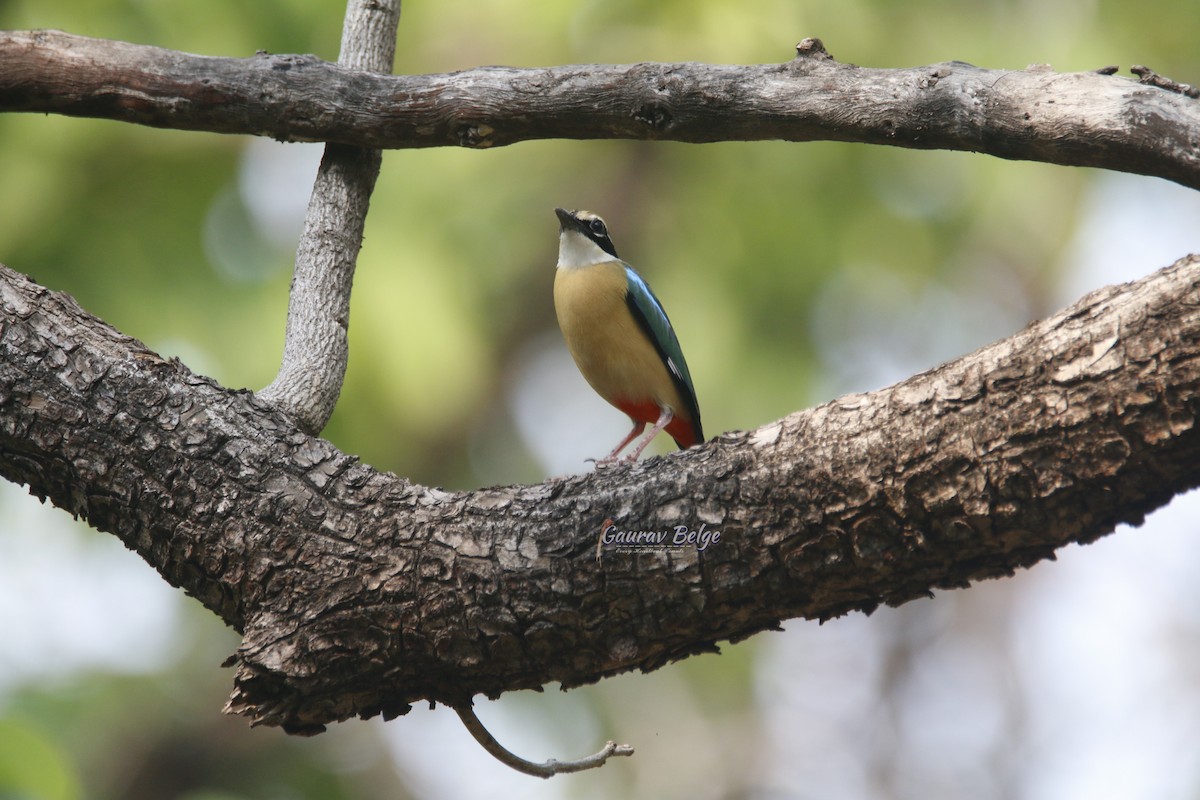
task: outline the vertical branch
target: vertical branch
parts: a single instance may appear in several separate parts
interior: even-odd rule
[[[341,389],[348,361],[349,304],[355,267],[371,196],[381,163],[381,150],[334,144],[327,144],[314,186],[297,252],[290,294],[284,350],[280,370],[272,383],[257,394],[261,399],[294,417],[303,429],[314,435],[322,430],[333,411]],[[348,0],[339,58],[341,67],[390,74],[393,65],[401,0]]]

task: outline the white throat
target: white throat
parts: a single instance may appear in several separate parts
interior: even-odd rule
[[[557,264],[557,268],[575,268],[584,267],[616,259],[578,231],[572,230],[565,230],[560,233],[559,259]]]

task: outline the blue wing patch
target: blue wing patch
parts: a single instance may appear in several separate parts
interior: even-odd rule
[[[663,307],[646,282],[630,265],[621,262],[624,267],[627,281],[626,301],[635,320],[654,346],[688,407],[686,411],[693,422],[699,439],[703,441],[698,404],[689,370],[676,335]]]

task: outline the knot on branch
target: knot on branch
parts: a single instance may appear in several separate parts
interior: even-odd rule
[[[821,39],[813,37],[809,37],[804,39],[796,45],[796,58],[815,58],[821,60],[835,60],[833,56],[827,51],[824,44]]]
[[[796,75],[807,75],[820,69],[840,66],[834,57],[826,49],[821,39],[813,37],[804,39],[796,45],[796,56],[786,64],[786,69]]]
[[[937,86],[941,79],[948,77],[952,74],[952,67],[946,63],[932,68],[918,80],[918,87],[921,89],[931,89]]]
[[[255,54],[267,59],[271,70],[281,72],[287,72],[293,69],[320,65],[324,63],[321,59],[314,55],[280,54],[272,54],[260,50]]]
[[[667,103],[656,101],[649,101],[638,106],[632,113],[632,118],[636,121],[657,132],[662,132],[668,130],[674,122],[674,117]]]
[[[460,126],[457,130],[457,138],[459,146],[477,149],[484,149],[494,146],[492,135],[496,132],[493,127],[484,123],[467,123]]]

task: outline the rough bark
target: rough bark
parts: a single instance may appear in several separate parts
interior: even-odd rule
[[[1113,68],[1083,73],[1055,73],[1047,67],[994,71],[956,62],[902,69],[863,68],[834,61],[816,39],[802,41],[796,58],[784,64],[745,66],[685,64],[586,65],[531,69],[488,67],[443,75],[383,76],[348,70],[310,56],[260,54],[246,59],[197,56],[157,48],[45,31],[0,33],[0,111],[26,111],[108,118],[161,127],[262,135],[282,140],[319,140],[383,149],[441,146],[490,147],[544,138],[620,138],[710,142],[726,140],[830,140],[983,152],[1004,158],[1103,168],[1162,177],[1200,189],[1200,104],[1189,89],[1140,67],[1141,82],[1112,76]]]
[[[280,369],[275,379],[258,394],[263,401],[293,416],[307,433],[319,434],[332,415],[341,390],[349,359],[348,332],[351,289],[371,196],[381,165],[381,150],[333,143],[326,145],[307,210],[304,228],[298,245],[290,295],[284,349]],[[339,65],[349,69],[389,73],[393,67],[400,0],[348,0]]]
[[[647,670],[798,617],[823,619],[1003,574],[1046,557],[1068,542],[1088,542],[1147,513],[1200,482],[1200,257],[1191,257],[1137,282],[1094,292],[1069,309],[979,351],[874,393],[848,396],[749,432],[728,432],[698,449],[537,485],[445,492],[374,470],[310,435],[248,393],[229,391],[154,353],[87,314],[70,299],[0,267],[0,474],[123,540],[163,574],[244,634],[229,708],[258,722],[306,733],[347,717],[402,714],[419,699],[462,705],[471,697],[557,682],[570,687],[633,668]],[[689,548],[597,555],[598,536],[609,519],[619,530],[671,530],[677,525],[721,531],[721,540],[700,554]]]

